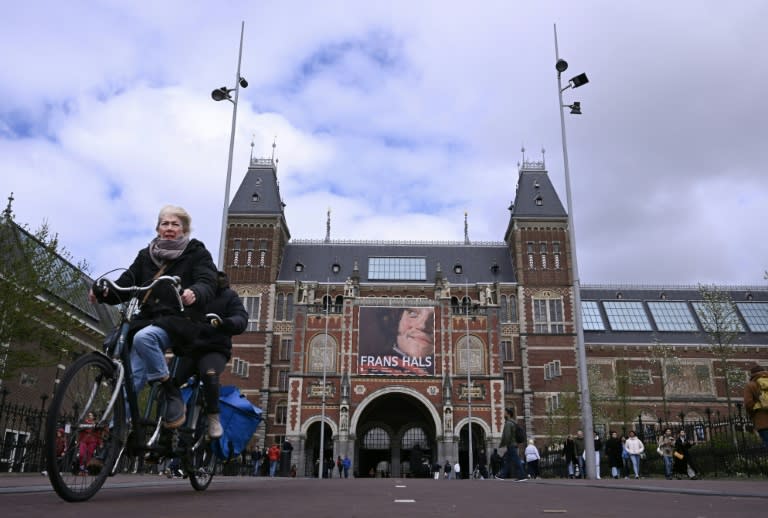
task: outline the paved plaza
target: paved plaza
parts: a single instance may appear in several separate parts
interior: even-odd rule
[[[85,513],[113,518],[142,516],[163,517],[248,517],[295,516],[340,518],[355,517],[367,518],[420,517],[536,516],[561,515],[576,517],[671,517],[678,518],[753,517],[763,514],[768,505],[768,479],[726,479],[666,481],[662,479],[620,480],[585,480],[541,479],[522,482],[489,480],[374,479],[326,480],[248,477],[216,477],[207,492],[194,492],[187,480],[147,475],[119,475],[108,480],[104,488],[89,502],[72,504],[60,500],[42,475],[0,475],[0,500],[3,518],[39,516],[80,517]]]

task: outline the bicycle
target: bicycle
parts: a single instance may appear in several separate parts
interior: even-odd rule
[[[109,476],[114,475],[122,457],[136,458],[143,457],[145,462],[158,462],[165,458],[179,458],[182,470],[196,491],[205,491],[214,477],[216,459],[207,432],[207,416],[199,376],[193,376],[184,390],[187,408],[186,420],[180,428],[170,430],[163,428],[164,403],[159,396],[160,386],[152,383],[146,404],[141,408],[133,383],[130,360],[129,334],[143,296],[161,282],[170,282],[176,294],[180,309],[184,310],[180,294],[180,278],[173,276],[159,276],[146,286],[121,287],[106,279],[99,279],[99,283],[111,290],[129,295],[128,301],[121,304],[119,322],[104,344],[104,350],[84,354],[66,370],[57,387],[48,410],[45,433],[46,445],[46,464],[49,481],[56,492],[64,501],[77,502],[88,500],[98,492]],[[102,442],[86,465],[80,456],[80,436],[87,431],[97,431]],[[175,356],[171,364],[172,377],[179,359]],[[97,416],[95,422],[85,422],[88,413]]]

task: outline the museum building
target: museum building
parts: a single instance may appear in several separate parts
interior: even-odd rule
[[[235,385],[266,413],[253,444],[260,448],[289,440],[299,476],[314,476],[321,449],[324,457],[350,456],[356,476],[405,476],[420,473],[421,466],[411,466],[415,453],[428,463],[460,462],[465,473],[471,450],[473,461],[497,448],[504,422],[504,408],[512,408],[540,447],[579,429],[577,344],[573,316],[573,278],[567,214],[542,162],[525,161],[521,164],[507,228],[499,228],[502,242],[471,242],[465,218],[465,240],[454,242],[347,241],[330,239],[330,214],[324,240],[292,240],[279,189],[276,162],[254,157],[230,205],[227,218],[225,269],[251,316],[247,332],[234,338],[233,357],[221,381]],[[764,287],[722,287],[715,289],[728,297],[734,339],[714,355],[706,305],[698,286],[581,286],[581,309],[595,426],[599,433],[643,426],[650,432],[666,423],[705,417],[704,413],[734,413],[750,366],[756,362],[768,362],[768,290]]]

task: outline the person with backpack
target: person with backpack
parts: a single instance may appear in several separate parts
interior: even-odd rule
[[[750,371],[750,380],[745,387],[744,392],[744,406],[754,425],[754,428],[762,440],[764,445],[768,448],[768,368],[760,365],[754,365]]]
[[[500,475],[495,478],[503,480],[511,476],[513,465],[515,465],[518,472],[517,481],[523,481],[527,480],[524,466],[518,451],[518,444],[525,443],[526,438],[525,429],[516,422],[513,417],[514,413],[514,409],[508,407],[505,411],[505,422],[499,447],[499,449],[505,448],[506,450],[503,455],[503,464]]]

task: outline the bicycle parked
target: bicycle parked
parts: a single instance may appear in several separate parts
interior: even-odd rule
[[[114,474],[122,457],[136,458],[143,457],[145,463],[177,458],[180,462],[180,468],[195,490],[202,491],[209,486],[214,475],[216,460],[207,432],[206,408],[198,376],[191,378],[184,390],[187,408],[186,419],[180,428],[167,429],[163,426],[164,402],[158,384],[152,385],[145,403],[139,404],[139,395],[134,390],[131,368],[129,336],[133,319],[137,315],[143,296],[160,283],[171,283],[182,311],[180,278],[175,276],[159,276],[146,286],[121,287],[106,278],[98,281],[110,290],[128,295],[129,299],[121,305],[119,322],[102,350],[82,355],[66,370],[55,391],[46,420],[46,466],[51,485],[61,498],[69,502],[85,501],[96,494],[109,476]],[[98,435],[100,444],[87,464],[81,465],[79,441],[85,430]],[[179,358],[173,357],[171,368],[172,374]],[[219,319],[216,315],[209,314],[209,319]]]

